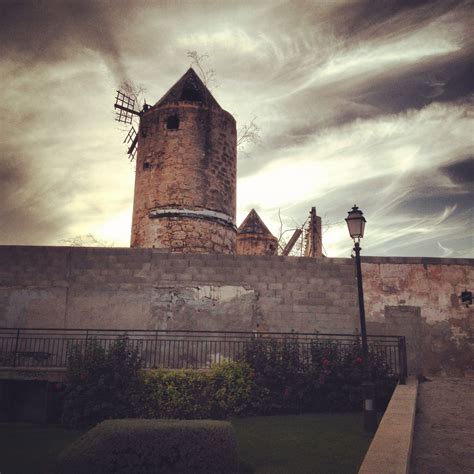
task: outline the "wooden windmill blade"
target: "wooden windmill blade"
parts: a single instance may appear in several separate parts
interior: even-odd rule
[[[301,235],[302,231],[300,228],[297,228],[283,250],[281,255],[284,256],[288,256]]]
[[[138,135],[135,128],[132,126],[127,135],[123,143],[125,143],[129,144],[129,147],[127,152],[130,157],[131,161],[135,158],[137,145],[138,141]]]
[[[116,120],[122,123],[131,124],[133,119],[133,115],[140,116],[142,112],[135,110],[135,99],[124,93],[123,91],[117,90],[117,94],[115,100],[114,107],[116,110]]]
[[[136,109],[138,105],[136,95],[130,95],[123,89],[121,90],[116,90],[116,94],[114,106],[116,113],[116,121],[123,123],[132,125],[125,138],[124,143],[128,144],[127,154],[129,155],[131,162],[135,157],[137,152],[138,138],[138,130],[142,138],[147,137],[148,127],[141,120],[142,115],[152,108],[151,106],[144,101],[141,111]],[[137,121],[133,121],[136,117]]]

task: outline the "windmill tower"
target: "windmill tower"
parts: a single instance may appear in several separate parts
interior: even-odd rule
[[[234,253],[236,244],[236,123],[232,115],[222,109],[191,67],[154,106],[147,106],[140,112],[129,112],[139,115],[140,121],[136,136],[132,133],[129,152],[136,153],[136,172],[131,241],[131,247],[157,247],[175,252],[198,253]]]

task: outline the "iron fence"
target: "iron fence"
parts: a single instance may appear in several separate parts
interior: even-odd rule
[[[309,357],[312,346],[334,344],[346,350],[360,342],[360,334],[354,334],[277,332],[201,331],[134,330],[58,329],[0,328],[0,367],[33,368],[66,368],[68,361],[68,357],[73,349],[84,350],[90,342],[107,349],[119,338],[123,337],[138,350],[144,368],[185,368],[204,369],[227,360],[238,359],[250,345],[256,341],[272,341],[279,343],[291,342],[297,344],[303,357]],[[370,352],[382,358],[403,383],[407,374],[407,362],[405,338],[400,336],[370,335],[368,339]]]

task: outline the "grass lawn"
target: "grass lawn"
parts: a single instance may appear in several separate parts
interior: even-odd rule
[[[286,473],[290,474],[321,473],[356,473],[368,448],[370,440],[364,436],[362,426],[362,416],[358,414],[312,414],[310,415],[297,415],[243,418],[232,421],[236,431],[240,450],[242,473]],[[0,474],[50,474],[57,454],[80,435],[80,431],[66,430],[58,426],[15,423],[0,423]]]
[[[30,424],[24,423],[0,423],[0,474],[49,474],[53,472],[52,468],[56,457],[62,449],[79,437],[82,432],[73,430],[67,430],[59,426]]]
[[[311,414],[309,415],[292,415],[235,419],[233,423],[237,434],[243,473],[302,474],[357,473],[371,440],[364,435],[362,414]]]

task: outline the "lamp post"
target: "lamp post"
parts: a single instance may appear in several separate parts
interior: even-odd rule
[[[376,431],[377,424],[374,399],[375,397],[375,392],[370,370],[366,326],[361,265],[360,254],[360,239],[363,238],[366,220],[363,216],[363,212],[355,205],[348,213],[348,217],[345,219],[348,227],[349,233],[354,242],[354,250],[355,254],[358,289],[358,296],[363,359],[363,383],[362,383],[364,403],[364,427],[367,432],[372,433]]]

